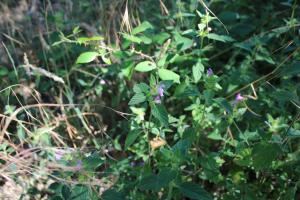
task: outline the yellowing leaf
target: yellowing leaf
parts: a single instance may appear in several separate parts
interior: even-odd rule
[[[166,141],[159,137],[155,137],[157,138],[152,139],[150,142],[151,149],[154,150],[162,146],[166,145]]]

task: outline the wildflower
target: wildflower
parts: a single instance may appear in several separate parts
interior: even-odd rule
[[[164,95],[164,91],[165,85],[161,84],[161,86],[160,84],[157,90],[158,94],[154,99],[155,103],[159,103],[157,104],[161,103],[161,99]]]
[[[164,96],[164,89],[165,87],[162,83],[158,88],[158,94],[161,98],[162,97]]]
[[[238,102],[243,101],[245,98],[239,93],[238,93],[235,98],[235,101]]]
[[[57,160],[61,160],[65,153],[65,151],[61,150],[56,150],[54,156],[56,161]]]
[[[78,171],[82,169],[82,161],[81,160],[77,160],[77,165],[76,163],[75,169]]]
[[[208,68],[207,72],[207,76],[212,76],[213,74],[213,70],[210,68]]]
[[[157,96],[156,96],[154,100],[156,102],[154,103],[160,104],[161,103],[161,99],[159,95]]]

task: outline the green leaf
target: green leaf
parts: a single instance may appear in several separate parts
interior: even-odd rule
[[[153,29],[153,26],[147,21],[144,22],[138,26],[136,27],[132,30],[132,34],[135,35],[135,34],[143,32],[148,29]]]
[[[159,69],[158,71],[159,77],[163,80],[171,80],[177,83],[180,83],[180,76],[177,74],[167,69]]]
[[[277,144],[265,143],[259,143],[253,147],[253,152],[252,156],[253,160],[253,165],[256,170],[259,170],[267,168],[271,168],[272,161],[274,161],[279,153],[280,151],[279,147]]]
[[[126,39],[134,43],[138,43],[139,45],[142,41],[142,39],[140,39],[140,38],[133,35],[130,35],[125,33],[121,33],[125,39]]]
[[[194,183],[186,182],[181,184],[180,183],[179,188],[180,190],[184,196],[192,199],[201,200],[212,200],[212,198],[209,193],[205,190],[199,185]]]
[[[197,62],[197,64],[193,66],[192,70],[193,74],[193,75],[195,82],[197,82],[201,79],[203,71],[204,71],[204,67],[201,62]]]
[[[300,73],[300,61],[296,61],[294,62],[290,65],[289,65],[283,69],[282,73],[284,73],[282,74],[288,76],[299,75]]]
[[[78,200],[87,200],[91,199],[88,197],[90,196],[89,193],[90,193],[88,188],[89,187],[85,186],[76,185],[76,186],[72,188],[72,194],[71,199]]]
[[[3,66],[0,66],[0,76],[4,76],[8,74],[9,72],[7,68]]]
[[[224,98],[218,98],[214,100],[217,104],[224,108],[225,108],[225,109],[228,113],[232,113],[233,111],[233,109],[230,103]]]
[[[66,199],[70,199],[71,197],[71,193],[70,189],[67,185],[63,185],[61,188],[61,193],[65,200]]]
[[[186,37],[181,36],[180,33],[176,32],[174,32],[175,45],[176,45],[178,51],[183,51],[188,49],[192,47],[193,45],[193,40],[190,39]]]
[[[146,96],[142,93],[138,93],[134,95],[131,99],[128,104],[131,105],[133,105],[141,103],[145,101],[146,100]]]
[[[142,40],[142,42],[145,44],[151,44],[152,43],[152,39],[144,35],[142,35],[138,37]]]
[[[153,190],[157,191],[166,186],[175,178],[176,174],[174,171],[166,168],[163,168],[159,173],[158,175],[152,174],[148,175],[143,178],[142,179],[139,185],[139,188],[143,190]]]
[[[252,149],[248,148],[244,148],[239,150],[238,149],[238,153],[235,158],[234,161],[237,165],[242,166],[249,166],[252,162],[251,156],[252,152]]]
[[[127,135],[125,142],[125,149],[126,149],[131,145],[132,145],[139,135],[140,132],[136,130],[131,132]]]
[[[112,189],[109,189],[107,190],[103,193],[101,197],[104,199],[102,200],[124,200],[124,196],[120,193]]]
[[[219,35],[212,33],[211,33],[206,36],[210,39],[219,41],[224,42],[232,42],[235,40],[229,36],[223,35]]]
[[[200,157],[200,159],[199,159],[202,169],[201,178],[205,180],[208,180],[212,182],[217,183],[223,180],[224,180],[224,178],[221,173],[220,170],[221,162],[220,164],[221,158],[216,155],[212,153],[209,153],[208,155]],[[217,162],[218,161],[220,162]]]
[[[288,131],[287,136],[290,138],[299,138],[300,136],[300,130],[297,130],[292,128]]]
[[[133,91],[136,93],[148,93],[150,88],[147,84],[143,83],[138,84],[134,85]]]
[[[82,43],[84,43],[92,41],[100,41],[104,39],[103,37],[99,36],[95,36],[91,37],[81,37],[77,39],[77,42],[81,44]]]
[[[95,52],[85,52],[81,54],[80,54],[76,61],[77,64],[86,63],[93,62],[91,61],[95,60],[96,57],[99,56],[99,53]]]
[[[170,38],[170,34],[169,34],[165,32],[160,32],[162,33],[157,34],[153,37],[153,41],[158,43],[158,44],[162,45],[165,41],[166,40],[169,38]]]
[[[104,162],[102,158],[97,153],[93,153],[93,154],[84,159],[83,158],[83,163],[84,169],[89,171],[94,170],[98,167],[102,165]]]
[[[165,106],[160,105],[156,105],[156,104],[152,106],[152,110],[151,110],[154,117],[160,121],[163,125],[167,127],[168,125],[168,114],[165,108],[163,107]]]
[[[145,61],[138,63],[135,68],[136,71],[143,72],[147,72],[152,70],[156,68],[156,64],[150,61]]]

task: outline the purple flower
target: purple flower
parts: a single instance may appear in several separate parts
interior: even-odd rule
[[[238,102],[243,101],[245,98],[239,93],[238,93],[235,98],[235,101]]]
[[[81,160],[77,160],[77,165],[76,163],[75,169],[78,171],[82,169],[82,161]]]
[[[165,86],[164,84],[160,84],[157,89],[157,91],[158,95],[156,97],[155,95],[154,102],[160,104],[161,102],[161,98],[164,96]]]
[[[158,104],[162,103],[161,102],[161,97],[159,95],[155,97],[154,102]]]
[[[213,70],[210,68],[208,68],[207,72],[207,76],[212,76],[213,74]]]
[[[161,98],[162,97],[164,96],[164,89],[165,87],[162,83],[158,88],[158,94]]]
[[[56,150],[54,156],[56,161],[57,160],[61,160],[65,153],[65,151],[61,150]]]

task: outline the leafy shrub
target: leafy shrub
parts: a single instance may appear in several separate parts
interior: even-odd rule
[[[209,1],[169,1],[165,4],[146,3],[137,8],[141,15],[141,23],[131,29],[127,22],[127,28],[120,32],[120,41],[109,44],[103,35],[85,36],[78,26],[71,31],[56,33],[56,40],[51,47],[59,53],[64,48],[72,59],[67,61],[71,65],[64,68],[54,65],[54,72],[36,67],[24,55],[24,65],[13,69],[1,68],[0,74],[5,80],[1,98],[4,111],[1,133],[1,162],[4,167],[3,174],[23,174],[24,169],[33,174],[36,182],[40,176],[51,181],[43,191],[32,185],[27,192],[30,196],[45,195],[52,199],[207,199],[297,199],[299,177],[298,156],[300,92],[299,88],[299,15],[299,5],[290,1],[280,2],[274,1],[260,2],[260,6],[251,1],[243,0],[231,2]],[[63,63],[64,56],[53,55],[48,61],[54,63]],[[32,158],[25,162],[24,155]],[[153,8],[161,6],[162,11]],[[126,24],[126,10],[123,18]],[[22,83],[27,77],[28,83]],[[20,160],[16,162],[11,156]]]

